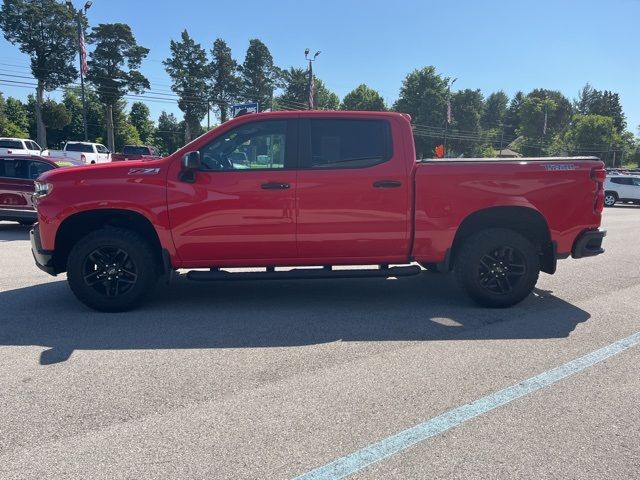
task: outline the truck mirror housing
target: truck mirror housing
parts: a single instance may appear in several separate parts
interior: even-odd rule
[[[195,183],[196,173],[201,167],[200,155],[199,151],[191,151],[184,155],[182,159],[181,166],[181,170],[180,179],[185,182],[190,183]]]

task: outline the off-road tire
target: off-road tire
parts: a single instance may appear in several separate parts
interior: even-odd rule
[[[158,278],[157,262],[150,244],[137,233],[126,229],[109,227],[92,232],[76,243],[69,254],[67,262],[67,276],[70,287],[77,298],[87,306],[98,311],[117,312],[129,310],[135,307],[153,290]],[[94,258],[100,258],[99,262],[94,262]],[[100,256],[95,252],[103,252]],[[113,287],[115,281],[115,291]]]
[[[473,300],[484,307],[502,308],[514,305],[526,298],[532,291],[538,279],[540,268],[540,258],[535,245],[522,235],[512,230],[501,228],[491,228],[479,232],[466,239],[455,258],[454,269],[457,280]]]

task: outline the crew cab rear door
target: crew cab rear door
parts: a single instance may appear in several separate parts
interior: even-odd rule
[[[391,118],[341,117],[317,117],[301,119],[301,149],[297,196],[297,240],[299,257],[309,263],[348,263],[355,260],[376,263],[406,261],[409,250],[410,193],[411,189],[407,164],[401,145],[394,145],[393,138],[400,138],[398,125]]]
[[[294,261],[297,256],[295,240],[295,208],[297,140],[297,119],[267,119],[245,122],[220,134],[199,150],[202,167],[196,174],[194,184],[178,180],[168,188],[168,205],[173,237],[179,258],[188,266],[246,266],[271,264],[276,265]],[[177,177],[177,171],[171,175]]]

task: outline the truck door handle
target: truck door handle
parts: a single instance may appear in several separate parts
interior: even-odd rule
[[[268,182],[270,183],[265,183],[261,185],[261,188],[264,189],[271,190],[282,189],[282,190],[291,188],[289,187],[291,186],[287,183]]]
[[[397,181],[380,180],[374,182],[373,185],[376,188],[397,188],[402,186],[401,182]]]

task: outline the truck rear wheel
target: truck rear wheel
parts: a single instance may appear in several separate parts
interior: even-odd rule
[[[157,280],[157,270],[151,246],[138,234],[129,230],[118,228],[105,228],[89,234],[83,238],[72,248],[67,261],[67,275],[70,288],[78,299],[86,305],[96,310],[113,312],[129,310],[138,304],[153,288]]]
[[[457,279],[472,299],[481,305],[489,307],[507,307],[517,304],[530,294],[538,279],[540,268],[539,256],[536,248],[526,237],[512,230],[499,228],[493,228],[479,232],[466,239],[455,261],[455,270]]]

